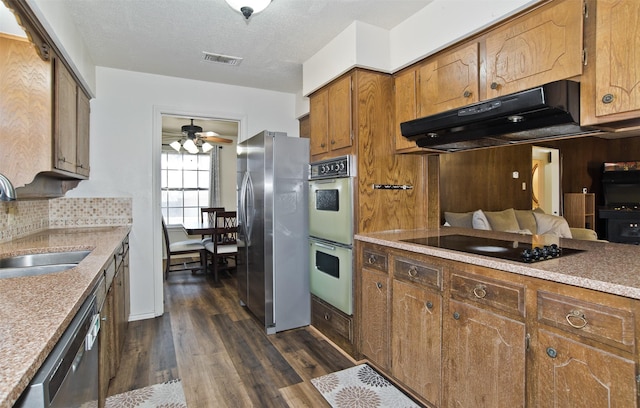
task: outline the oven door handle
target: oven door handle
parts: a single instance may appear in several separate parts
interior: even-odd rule
[[[330,245],[318,242],[315,242],[315,245],[321,248],[327,249],[333,251],[335,251],[337,247]]]
[[[312,184],[332,184],[337,182],[338,180],[335,178],[331,179],[322,179],[314,180],[313,179]]]

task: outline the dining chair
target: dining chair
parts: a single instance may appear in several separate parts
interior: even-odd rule
[[[205,251],[205,247],[201,240],[195,239],[172,242],[170,241],[167,227],[163,217],[162,219],[162,225],[164,241],[166,253],[166,262],[164,270],[164,279],[167,279],[170,272],[189,270],[193,272],[197,270],[205,270],[206,265],[205,262],[206,256]],[[198,254],[198,261],[196,262],[192,261],[173,264],[170,257],[180,255],[195,255]],[[199,266],[190,266],[197,263]]]
[[[215,213],[220,212],[225,210],[224,207],[201,207],[200,212],[201,215],[200,222],[203,223],[206,221],[208,221],[210,225],[215,225]],[[201,242],[202,242],[203,246],[212,241],[212,235],[203,234]],[[208,252],[204,251],[204,265],[208,265],[207,253]]]
[[[219,272],[224,270],[228,272],[236,267],[237,263],[237,211],[222,211],[215,214],[215,225],[213,238],[211,242],[205,244],[206,256],[211,258],[211,267],[213,271],[215,281],[218,281]]]

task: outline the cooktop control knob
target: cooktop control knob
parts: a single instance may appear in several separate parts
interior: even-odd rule
[[[551,245],[546,245],[543,247],[534,247],[530,249],[524,249],[521,254],[522,258],[524,262],[528,263],[550,259],[559,257],[561,254],[561,250],[556,243]]]

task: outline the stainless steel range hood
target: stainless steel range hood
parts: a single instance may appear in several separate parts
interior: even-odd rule
[[[420,147],[445,152],[450,152],[547,140],[601,133],[598,129],[579,127],[580,96],[579,91],[580,83],[565,80],[551,83],[545,85],[460,108],[410,121],[401,123],[401,132],[404,137],[415,142]]]

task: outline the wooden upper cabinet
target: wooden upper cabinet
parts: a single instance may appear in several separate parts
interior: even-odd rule
[[[547,83],[580,75],[582,71],[583,1],[568,0],[560,2],[553,2],[489,32],[486,37],[486,98],[490,99],[500,95],[504,95],[527,89]]]
[[[640,114],[640,46],[640,36],[638,32],[638,17],[640,13],[640,3],[636,0],[594,0],[588,2],[585,32],[585,42],[587,54],[587,63],[581,85],[582,108],[581,113],[581,124],[585,125],[605,123],[635,119],[635,127],[640,126],[637,119]],[[612,128],[624,129],[629,124],[622,124],[622,126],[612,126]]]
[[[478,44],[474,42],[460,49],[452,51],[428,60],[418,69],[418,79],[419,87],[417,97],[418,97],[417,112],[418,117],[426,116],[471,104],[479,100]]]
[[[328,152],[328,89],[324,88],[310,96],[310,155],[313,157]]]
[[[310,96],[310,156],[315,159],[326,158],[328,154],[337,150],[351,147],[353,143],[352,138],[352,75],[345,75]],[[349,150],[338,154],[349,154]]]
[[[352,95],[351,91],[352,87],[352,80],[351,76],[345,76],[337,81],[329,87],[329,137],[330,151],[352,146]]]
[[[402,136],[400,125],[403,122],[409,121],[417,118],[417,91],[416,87],[417,81],[417,71],[414,69],[402,72],[394,77],[395,116],[395,150],[401,150],[417,148],[415,143]]]
[[[89,171],[90,145],[89,141],[90,135],[90,100],[81,89],[77,89],[77,119],[76,160],[76,172],[81,175],[89,177]]]
[[[76,169],[77,108],[76,110],[77,98],[77,86],[75,81],[71,74],[61,61],[55,57],[54,62],[54,159],[53,167],[56,169],[67,171],[74,173]]]

